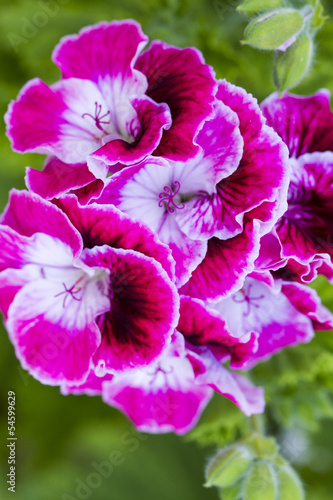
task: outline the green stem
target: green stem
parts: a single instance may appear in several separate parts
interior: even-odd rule
[[[265,435],[264,420],[263,415],[259,414],[255,414],[250,417],[249,418],[249,425],[252,431],[257,433],[261,435]]]

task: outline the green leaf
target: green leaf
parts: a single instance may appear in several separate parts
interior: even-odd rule
[[[304,23],[303,17],[300,12],[294,9],[281,9],[258,17],[248,25],[245,31],[245,39],[240,43],[247,44],[258,49],[271,50],[276,49],[300,33],[303,27]]]
[[[310,5],[313,5],[314,9],[314,13],[312,14],[311,21],[310,26],[311,24],[311,28],[316,29],[320,28],[328,17],[328,16],[323,15],[324,10],[322,5],[321,4],[320,0],[310,0]]]
[[[274,9],[285,6],[284,1],[282,0],[246,0],[238,6],[236,10],[241,12],[247,16],[250,17],[269,10]]]
[[[277,51],[275,56],[273,72],[275,84],[280,93],[296,86],[307,74],[312,62],[313,54],[313,44],[311,39],[307,34],[302,34],[285,52]]]

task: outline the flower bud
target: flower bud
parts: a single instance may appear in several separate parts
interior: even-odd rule
[[[246,446],[237,444],[238,445],[233,445],[220,451],[211,461],[208,465],[206,472],[206,487],[214,486],[223,487],[227,487],[233,484],[245,474],[251,465],[253,459],[253,455]]]
[[[302,34],[285,52],[277,51],[274,63],[274,80],[276,86],[280,92],[295,87],[307,73],[311,65],[313,54],[313,44],[311,39],[307,34]]]
[[[247,44],[253,47],[268,50],[276,49],[291,40],[301,32],[304,24],[304,20],[302,15],[298,10],[286,8],[263,14],[249,24],[245,31],[245,39],[240,43]]]
[[[256,433],[253,433],[247,437],[243,442],[249,449],[256,458],[271,459],[275,458],[278,453],[278,447],[275,438],[268,438]]]
[[[304,500],[305,497],[302,485],[297,475],[293,469],[287,464],[276,467],[276,470],[278,478],[279,500]]]
[[[269,10],[274,9],[285,6],[283,0],[245,0],[242,4],[238,6],[236,10],[241,12],[247,16],[250,17]]]
[[[259,458],[252,466],[244,481],[243,500],[278,500],[278,486],[277,475],[272,464]]]
[[[220,489],[219,491],[219,495],[221,500],[241,500],[242,498],[242,479],[241,479],[235,483],[227,488]]]

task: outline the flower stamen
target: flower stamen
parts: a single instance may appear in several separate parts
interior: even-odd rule
[[[176,189],[174,192],[170,186],[164,186],[164,191],[162,191],[159,195],[160,200],[158,206],[161,207],[166,204],[166,208],[169,213],[174,213],[176,208],[181,210],[185,208],[185,204],[183,203],[180,205],[178,207],[174,200],[174,197],[179,193],[180,189],[180,185],[179,181],[175,181],[174,184],[176,185]]]
[[[85,116],[92,118],[95,122],[96,127],[105,133],[105,131],[101,125],[102,124],[109,124],[111,120],[107,121],[103,121],[103,117],[104,118],[111,113],[109,111],[103,115],[101,115],[102,111],[102,105],[95,101],[95,107],[94,116],[88,113],[84,113],[81,118],[85,118]]]

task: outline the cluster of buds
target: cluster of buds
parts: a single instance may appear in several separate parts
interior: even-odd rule
[[[263,437],[256,432],[239,442],[219,451],[215,457],[209,463],[206,472],[206,487],[216,486],[219,490],[221,500],[304,500],[304,493],[301,483],[296,473],[284,458],[278,452],[276,441],[272,438]]]
[[[236,9],[252,19],[245,30],[243,43],[259,49],[275,51],[273,74],[276,87],[281,93],[285,90],[295,87],[306,75],[310,69],[313,58],[313,40],[316,32],[322,25],[325,20],[320,0],[305,0],[300,8],[297,1],[297,8],[292,6],[292,2],[285,0],[245,0]]]

